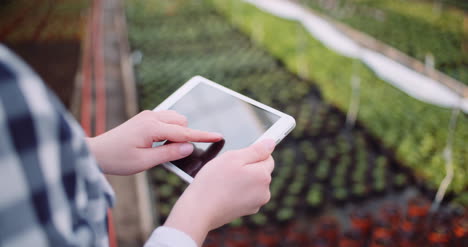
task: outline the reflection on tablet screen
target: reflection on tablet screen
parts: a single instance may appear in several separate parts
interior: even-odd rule
[[[185,172],[194,177],[203,165],[218,155],[230,150],[245,148],[254,142],[280,118],[275,114],[264,110],[256,106],[241,100],[231,95],[204,83],[200,83],[189,92],[170,108],[187,117],[189,128],[220,133],[224,136],[224,140],[216,143],[193,143],[195,147],[195,151],[189,156],[183,159],[171,162]]]
[[[222,140],[211,144],[206,150],[200,149],[202,148],[197,148],[196,144],[194,144],[195,147],[193,153],[187,157],[173,162],[172,163],[185,172],[193,177],[194,177],[203,166],[212,159],[217,156],[223,147],[226,141]]]

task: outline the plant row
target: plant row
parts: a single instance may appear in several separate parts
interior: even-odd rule
[[[428,183],[435,189],[442,180],[445,174],[445,162],[443,153],[446,146],[449,133],[449,124],[452,114],[452,110],[442,108],[419,101],[407,95],[379,78],[363,64],[358,61],[341,56],[331,51],[318,41],[311,37],[301,24],[276,17],[262,11],[247,3],[235,1],[224,1],[212,0],[211,2],[234,24],[250,36],[258,44],[262,46],[283,62],[288,69],[317,84],[325,100],[331,102],[343,111],[348,111],[352,93],[351,81],[356,79],[360,81],[360,90],[358,120],[375,136],[379,138],[378,142],[395,151],[396,158],[415,171],[418,179],[422,179]],[[468,172],[468,153],[466,147],[466,140],[468,140],[468,115],[461,113],[458,117],[457,124],[453,131],[453,163],[455,170],[455,175],[449,190],[457,194],[459,200],[468,205],[467,195],[468,183],[466,179]],[[262,26],[261,33],[258,26]]]
[[[295,246],[330,247],[334,246],[345,247],[377,247],[394,246],[403,247],[436,246],[459,247],[468,245],[468,215],[462,208],[455,208],[445,207],[437,213],[429,212],[430,204],[426,201],[416,197],[402,203],[383,203],[372,209],[356,207],[341,216],[329,215],[312,218],[305,217],[278,227],[273,227],[267,223],[255,230],[240,226],[228,227],[210,233],[203,246],[208,247],[222,246],[231,247],[256,246],[260,247]]]
[[[197,23],[187,35],[196,39],[181,37],[178,41],[170,39],[170,35],[158,31],[160,26],[162,30],[171,30],[163,26],[170,26],[177,30],[178,25],[189,26],[192,19],[201,20],[196,15],[185,18],[178,16],[196,12],[187,10],[194,3],[188,3],[179,14],[174,8],[169,15],[163,9],[151,10],[136,10],[136,5],[131,5],[128,12],[129,24],[129,35],[133,50],[138,50],[143,54],[141,63],[136,66],[136,73],[139,90],[141,109],[152,109],[193,75],[200,74],[253,98],[293,115],[297,121],[297,126],[291,135],[278,146],[274,154],[276,165],[271,187],[272,199],[259,214],[246,218],[234,224],[253,226],[259,226],[267,222],[276,223],[290,222],[302,215],[316,214],[328,204],[343,205],[348,202],[356,202],[398,191],[412,184],[412,175],[401,167],[393,157],[358,124],[355,128],[345,129],[345,114],[324,101],[317,87],[311,83],[292,74],[274,58],[226,23],[222,17],[213,13],[209,5],[205,4],[205,13],[198,9],[198,13],[214,26],[229,26],[215,32],[205,30],[206,23]],[[162,218],[167,217],[171,207],[186,186],[179,178],[160,167],[149,171]],[[142,14],[158,25],[148,25],[141,19],[137,22],[132,18],[141,18]],[[204,40],[202,34],[207,32],[214,36]],[[152,38],[153,36],[168,36],[164,39]],[[160,0],[160,7],[168,2]],[[188,22],[183,24],[182,18]]]
[[[411,1],[404,4],[400,1],[385,0],[377,1],[368,1],[338,0],[330,5],[330,1],[310,0],[301,0],[300,2],[368,34],[402,51],[411,56],[424,62],[428,54],[434,57],[436,68],[463,82],[468,84],[468,51],[464,47],[468,33],[464,27],[464,13],[445,6],[440,2],[440,6],[432,2]]]

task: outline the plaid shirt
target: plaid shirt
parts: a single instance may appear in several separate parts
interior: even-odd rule
[[[109,246],[107,231],[107,209],[114,204],[114,192],[98,167],[96,161],[90,154],[81,128],[56,97],[24,63],[0,43],[0,246]],[[196,247],[195,242],[186,234],[170,227],[158,227],[146,243],[144,247]]]
[[[107,217],[107,209],[114,204],[114,192],[99,169],[95,160],[88,150],[82,129],[55,96],[23,62],[0,44],[0,246],[108,246]],[[173,228],[159,227],[153,233],[144,247],[196,247],[195,242],[186,234]]]
[[[103,175],[99,170],[95,160],[90,154],[86,145],[83,132],[80,127],[55,96],[24,63],[0,44],[0,246],[108,246],[108,239],[106,217],[107,208],[113,204],[113,192]]]

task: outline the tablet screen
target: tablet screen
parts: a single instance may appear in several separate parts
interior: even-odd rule
[[[173,105],[170,109],[175,111],[187,117],[188,121],[188,127],[200,130],[221,133],[225,140],[215,143],[194,143],[195,149],[191,155],[183,159],[171,162],[185,172],[193,177],[206,163],[215,157],[227,151],[244,148],[252,144],[270,128],[274,123],[280,119],[279,116],[242,100],[205,83],[199,83]]]

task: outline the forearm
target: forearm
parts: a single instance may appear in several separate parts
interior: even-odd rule
[[[178,201],[172,210],[169,216],[164,225],[165,226],[177,229],[187,234],[196,242],[198,246],[202,246],[203,243],[209,231],[211,230],[209,224],[209,217],[205,214],[203,209],[197,208],[197,200],[191,200],[189,193],[185,193]]]
[[[90,152],[92,153],[96,160],[100,168],[105,174],[109,174],[109,172],[107,166],[107,160],[109,160],[105,158],[107,154],[106,153],[106,149],[102,149],[100,143],[99,145],[98,137],[86,137],[85,139],[87,143]]]

